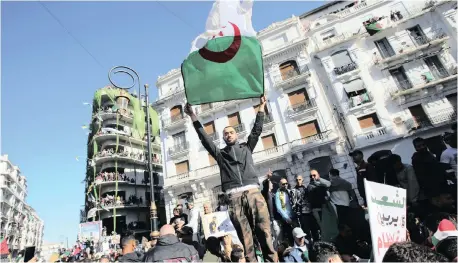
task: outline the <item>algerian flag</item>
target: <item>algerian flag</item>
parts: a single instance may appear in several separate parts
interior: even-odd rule
[[[264,92],[264,82],[261,46],[256,37],[256,33],[252,26],[251,18],[253,1],[249,0],[216,0],[210,12],[206,25],[206,32],[197,37],[192,44],[191,52],[188,57],[183,63],[181,68],[184,82],[187,101],[192,105],[221,101],[260,97]]]
[[[439,224],[437,230],[432,237],[432,243],[435,247],[436,246],[442,241],[449,237],[456,237],[458,236],[458,232],[454,224],[450,221],[446,219],[443,219]]]

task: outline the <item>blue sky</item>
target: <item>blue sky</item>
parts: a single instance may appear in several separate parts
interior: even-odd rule
[[[80,126],[89,122],[91,111],[82,103],[91,101],[94,91],[108,84],[107,73],[112,66],[123,65],[131,67],[138,71],[143,83],[151,84],[151,101],[157,98],[155,83],[157,77],[179,66],[190,50],[191,41],[204,30],[205,22],[213,2],[42,2],[64,26],[60,25],[39,2],[2,2],[1,23],[2,27],[1,74],[2,154],[8,154],[11,161],[19,167],[28,180],[28,202],[45,222],[44,241],[59,242],[68,237],[71,244],[76,238],[79,220],[79,211],[84,201],[84,186],[81,182],[85,176],[85,161],[76,161],[75,156],[86,156],[86,135]],[[323,4],[323,2],[280,2],[255,2],[253,13],[253,25],[256,30],[260,30],[275,22],[300,14]],[[68,34],[67,29],[95,58],[93,58]]]

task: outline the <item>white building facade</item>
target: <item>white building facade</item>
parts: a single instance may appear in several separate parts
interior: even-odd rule
[[[0,193],[2,198],[0,199],[1,235],[7,238],[8,247],[12,250],[22,250],[26,247],[31,246],[35,246],[37,250],[41,247],[43,234],[44,223],[39,217],[35,211],[31,212],[32,208],[26,204],[27,190],[27,181],[25,176],[21,174],[19,167],[12,164],[8,158],[8,155],[2,155],[0,158]],[[33,218],[33,223],[28,220]]]
[[[431,145],[436,145],[442,133],[450,129],[450,124],[456,120],[456,25],[454,19],[457,5],[451,2],[428,3],[419,1],[406,2],[396,1],[366,1],[356,2],[333,2],[302,15],[275,23],[257,34],[263,48],[265,84],[268,99],[266,116],[262,135],[254,151],[253,157],[259,172],[259,182],[263,180],[268,169],[285,176],[294,186],[294,175],[303,175],[308,182],[310,169],[316,169],[325,177],[331,168],[339,169],[342,177],[350,181],[356,187],[355,167],[348,153],[354,149],[362,150],[366,158],[378,150],[387,149],[400,155],[407,164],[414,151],[412,137],[423,136]],[[177,204],[190,197],[194,198],[197,206],[209,201],[216,205],[216,195],[220,190],[219,170],[215,162],[201,145],[190,119],[183,113],[185,99],[182,76],[178,68],[158,78],[157,85],[159,97],[155,105],[161,117],[161,132],[165,185],[165,200],[168,219]],[[194,110],[207,133],[213,137],[216,144],[223,148],[222,129],[229,125],[234,126],[243,142],[249,134],[256,114],[254,107],[259,104],[259,98],[237,101],[221,102],[195,106]],[[377,33],[372,30],[375,21]],[[436,146],[435,152],[444,150]],[[387,16],[380,19],[375,16]]]

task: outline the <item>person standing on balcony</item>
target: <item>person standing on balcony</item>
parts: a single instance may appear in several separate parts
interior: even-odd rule
[[[253,233],[256,233],[257,240],[260,242],[265,262],[277,262],[277,255],[274,249],[270,229],[270,219],[267,205],[259,189],[258,175],[254,165],[252,154],[262,132],[263,122],[265,114],[264,111],[267,101],[264,94],[260,99],[260,104],[253,128],[246,143],[239,143],[236,130],[231,126],[227,126],[223,131],[223,138],[226,144],[226,148],[220,149],[214,144],[212,139],[207,135],[189,103],[186,103],[185,112],[191,119],[201,142],[204,147],[217,162],[220,172],[222,189],[230,198],[229,212],[233,223],[241,240],[242,240],[247,257],[250,262],[257,262],[254,246]]]

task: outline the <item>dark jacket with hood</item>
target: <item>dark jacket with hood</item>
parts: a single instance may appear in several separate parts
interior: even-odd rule
[[[224,148],[220,149],[213,143],[213,139],[208,136],[200,122],[196,120],[193,124],[196,131],[204,147],[216,161],[220,169],[221,183],[222,189],[224,192],[234,188],[250,185],[259,185],[258,175],[253,163],[252,153],[258,141],[262,131],[264,116],[264,112],[258,112],[256,118],[253,128],[246,143],[236,143],[232,145],[228,145]]]
[[[118,259],[118,262],[142,262],[143,260],[143,256],[140,254],[136,252],[131,252],[133,253],[129,253],[122,256]]]
[[[156,247],[151,251],[147,252],[144,258],[144,262],[197,262],[199,259],[198,253],[194,247],[180,242],[177,236],[170,234],[171,235],[166,235],[159,238]]]

